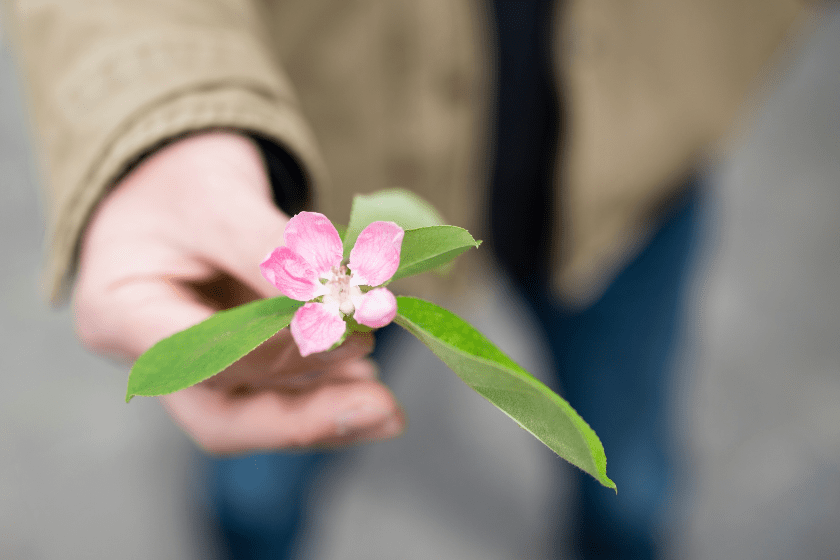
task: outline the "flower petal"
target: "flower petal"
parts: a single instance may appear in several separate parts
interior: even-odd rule
[[[322,214],[313,212],[300,212],[291,218],[285,229],[284,238],[284,244],[303,258],[313,267],[319,277],[329,272],[331,268],[340,264],[343,256],[343,249],[341,239],[336,229],[327,217]]]
[[[309,262],[288,247],[283,246],[274,250],[259,267],[263,276],[286,296],[299,301],[307,301],[325,293],[327,289],[319,281],[317,272]]]
[[[330,312],[322,303],[307,303],[296,312],[290,323],[291,333],[299,349],[301,356],[305,357],[311,354],[328,350],[341,339],[346,330],[346,323],[337,315]]]
[[[353,318],[360,324],[375,328],[380,328],[389,324],[394,318],[397,312],[397,303],[394,295],[386,288],[377,288],[364,294],[354,302],[356,306],[355,312]]]
[[[357,285],[379,286],[391,278],[399,267],[401,246],[404,235],[404,230],[393,222],[378,221],[370,224],[359,234],[355,245],[350,254],[349,267],[353,274],[350,284]]]

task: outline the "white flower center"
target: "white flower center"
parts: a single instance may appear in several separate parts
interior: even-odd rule
[[[343,315],[350,316],[355,312],[354,298],[358,301],[362,294],[359,287],[350,285],[351,276],[345,265],[337,267],[333,267],[327,279],[326,286],[329,291],[323,296],[323,304],[336,314],[340,311]]]

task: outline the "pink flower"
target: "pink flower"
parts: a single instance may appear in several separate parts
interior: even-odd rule
[[[290,324],[291,333],[303,356],[327,350],[342,339],[347,329],[346,320],[351,317],[359,324],[375,328],[383,327],[392,321],[397,311],[396,297],[383,284],[391,278],[399,267],[401,246],[405,231],[393,222],[373,222],[360,233],[347,263],[342,263],[343,251],[341,239],[336,229],[323,214],[311,212],[302,212],[291,218],[284,232],[284,245],[274,250],[260,266],[263,276],[285,295],[293,299],[308,302],[296,312]]]

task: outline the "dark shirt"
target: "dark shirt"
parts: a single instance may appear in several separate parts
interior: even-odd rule
[[[495,147],[489,194],[490,244],[500,265],[518,282],[526,282],[530,278],[542,278],[546,273],[553,218],[554,195],[553,182],[556,148],[562,132],[560,110],[551,61],[551,25],[554,1],[514,1],[492,0],[496,31],[496,63],[497,75],[494,138]]]

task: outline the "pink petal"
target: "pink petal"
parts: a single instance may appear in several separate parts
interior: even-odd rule
[[[286,296],[299,301],[307,301],[325,293],[325,287],[319,282],[316,270],[304,259],[288,247],[278,247],[259,265],[263,276]]]
[[[389,324],[395,317],[397,310],[397,303],[394,295],[386,288],[377,288],[362,295],[358,300],[353,318],[360,324],[375,328],[380,328]]]
[[[343,255],[343,248],[339,234],[331,222],[323,214],[312,212],[300,212],[291,218],[285,229],[284,238],[285,245],[302,257],[314,268],[318,276],[328,273],[332,267],[340,265]]]
[[[346,323],[338,315],[331,313],[322,303],[307,303],[296,312],[290,323],[291,333],[299,349],[301,356],[305,357],[311,354],[328,350],[341,339],[346,330]]]
[[[391,278],[399,267],[401,246],[405,231],[395,223],[379,221],[370,224],[360,233],[350,254],[349,267],[353,273],[352,284],[357,285],[379,286]]]

